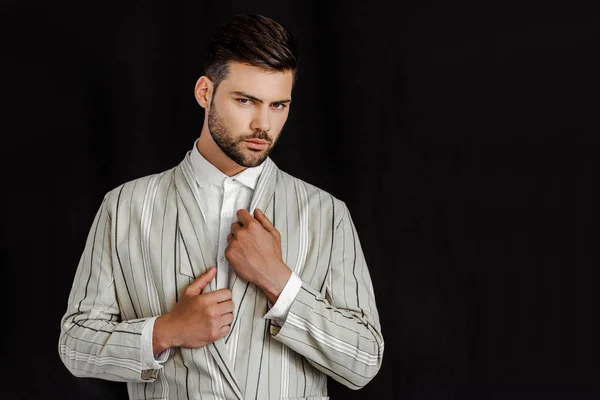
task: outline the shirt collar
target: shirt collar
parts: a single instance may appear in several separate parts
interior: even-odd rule
[[[212,183],[222,186],[223,182],[228,176],[222,172],[207,160],[197,149],[197,139],[194,143],[194,145],[190,155],[190,159],[196,180],[199,186],[202,187]],[[231,177],[235,180],[240,182],[251,189],[254,190],[261,173],[264,167],[264,162],[256,167],[250,167]]]

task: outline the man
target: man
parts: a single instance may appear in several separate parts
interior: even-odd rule
[[[61,328],[58,353],[73,375],[126,382],[130,399],[273,399],[288,398],[327,399],[326,375],[355,390],[366,385],[380,369],[383,352],[383,341],[371,281],[357,233],[345,203],[324,191],[279,170],[269,156],[287,119],[297,62],[294,37],[275,21],[258,15],[237,15],[211,38],[204,74],[194,87],[197,101],[207,112],[200,138],[177,167],[123,184],[106,195],[91,228],[76,274]]]

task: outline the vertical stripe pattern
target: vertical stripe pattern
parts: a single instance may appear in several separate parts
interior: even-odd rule
[[[326,399],[328,376],[354,389],[367,385],[380,368],[384,346],[372,284],[358,235],[346,204],[328,193],[279,170],[269,158],[255,189],[250,212],[257,208],[262,209],[281,234],[283,260],[302,280],[302,287],[291,306],[286,322],[279,326],[263,317],[268,309],[266,296],[261,290],[234,275],[231,280],[236,322],[227,338],[199,349],[172,349],[160,370],[144,370],[142,364],[142,330],[150,317],[169,311],[178,300],[181,293],[195,278],[208,268],[212,255],[197,192],[194,187],[188,156],[180,165],[167,171],[125,183],[106,194],[93,221],[76,271],[65,314],[62,319],[58,350],[65,366],[76,376],[127,382],[129,397],[133,399],[155,398],[184,400],[197,399],[270,399],[291,398]]]

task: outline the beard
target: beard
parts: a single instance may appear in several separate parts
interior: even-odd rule
[[[269,156],[273,149],[275,144],[265,131],[255,131],[253,134],[236,139],[224,122],[217,110],[213,102],[208,114],[208,129],[214,141],[221,150],[226,155],[237,164],[244,167],[255,167],[260,165]],[[268,141],[270,145],[264,150],[256,150],[246,147],[243,140],[256,139]]]

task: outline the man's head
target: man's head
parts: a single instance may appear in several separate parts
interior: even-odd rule
[[[220,28],[210,40],[205,65],[205,74],[196,83],[195,94],[200,105],[208,110],[199,144],[201,153],[222,170],[236,170],[235,166],[253,167],[261,164],[271,152],[287,119],[292,89],[297,67],[297,57],[295,41],[290,33],[276,22],[264,16],[252,15],[238,15]],[[266,147],[255,146],[247,142],[248,138],[266,141]]]

